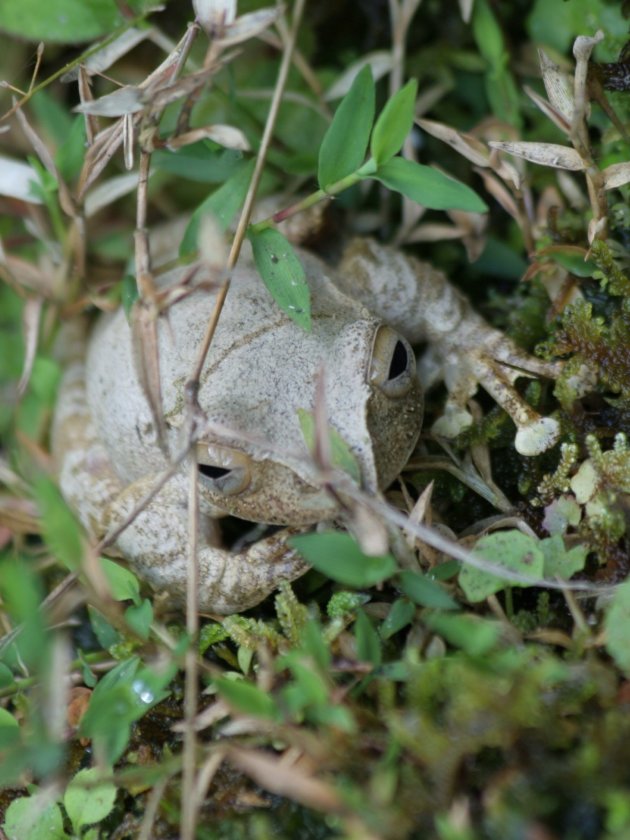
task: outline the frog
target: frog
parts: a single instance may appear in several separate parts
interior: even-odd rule
[[[373,239],[351,240],[335,267],[305,249],[297,248],[311,294],[311,329],[307,331],[279,309],[257,273],[250,253],[241,257],[235,269],[215,333],[196,386],[203,427],[193,443],[198,495],[198,605],[201,612],[218,615],[244,611],[258,604],[284,581],[292,581],[310,568],[291,542],[291,535],[338,520],[343,501],[322,479],[299,418],[315,409],[319,382],[328,425],[342,440],[358,469],[361,492],[379,495],[397,478],[416,446],[423,424],[423,386],[441,377],[450,391],[446,409],[434,432],[452,437],[472,420],[466,405],[480,383],[511,415],[517,425],[516,446],[526,456],[551,447],[560,435],[557,420],[537,415],[512,386],[517,375],[558,377],[559,364],[534,358],[487,324],[439,269]],[[102,316],[90,331],[82,321],[68,325],[63,344],[64,370],[52,426],[51,445],[62,493],[86,530],[113,556],[125,558],[143,580],[175,606],[185,603],[190,528],[188,510],[190,470],[178,453],[189,439],[186,391],[190,374],[219,290],[202,285],[179,300],[157,324],[163,429],[161,433],[141,380],[130,323],[123,309]],[[229,548],[222,544],[220,520],[226,516],[280,528],[250,544]],[[426,360],[418,366],[412,346],[422,340],[431,343]]]

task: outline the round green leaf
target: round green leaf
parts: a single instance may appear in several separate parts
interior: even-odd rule
[[[321,188],[325,189],[358,169],[364,161],[374,117],[375,99],[374,83],[370,66],[366,65],[357,75],[349,91],[341,102],[325,135],[320,148],[318,170],[318,181]]]
[[[410,570],[403,570],[399,576],[399,584],[402,591],[415,603],[430,608],[451,610],[459,608],[457,602],[445,591],[441,585],[421,573]]]
[[[361,587],[368,587],[379,583],[393,575],[397,569],[396,561],[391,555],[369,556],[363,553],[354,539],[347,534],[331,531],[322,533],[299,535],[291,538],[289,542],[315,568],[332,579],[346,586]]]
[[[275,702],[272,697],[253,684],[241,679],[235,680],[220,678],[214,682],[222,697],[239,711],[259,717],[272,718],[277,717],[277,710]]]
[[[79,833],[82,827],[99,822],[109,815],[114,805],[117,791],[115,786],[110,782],[100,780],[102,774],[99,768],[91,768],[79,771],[69,783],[64,796],[64,805],[76,832]]]
[[[126,23],[116,0],[46,0],[4,0],[0,4],[0,30],[23,39],[38,41],[66,43],[74,44],[78,42],[91,40],[111,32]],[[147,0],[127,0],[127,5],[134,11],[138,12],[152,4]]]
[[[249,236],[252,245],[255,263],[263,280],[279,307],[303,329],[310,330],[311,323],[310,314],[310,292],[303,267],[288,240],[278,231],[272,228],[266,228],[260,231],[250,231]]]
[[[63,829],[63,819],[59,806],[53,802],[42,809],[43,803],[37,803],[37,796],[22,797],[13,801],[7,809],[3,828],[8,840],[68,840],[68,836]]]
[[[535,538],[515,530],[509,530],[494,533],[481,538],[477,543],[473,552],[476,557],[496,567],[500,567],[524,577],[539,579],[543,577],[544,567],[544,555],[539,543]],[[465,564],[459,576],[459,583],[470,602],[478,602],[508,586],[528,586],[526,582],[517,581]]]
[[[470,188],[464,184],[443,174],[437,170],[400,157],[396,157],[379,167],[374,177],[390,189],[401,193],[412,200],[430,209],[458,209],[463,211],[480,213],[487,212],[488,208],[481,198]]]
[[[612,599],[608,606],[605,617],[604,624],[606,635],[606,648],[617,664],[626,675],[630,675],[630,580],[626,580],[616,588]]]

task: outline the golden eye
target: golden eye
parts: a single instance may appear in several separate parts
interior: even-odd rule
[[[251,479],[251,459],[246,453],[230,448],[198,443],[197,450],[198,471],[202,481],[210,490],[226,496],[232,496],[241,493],[249,486]]]
[[[415,375],[415,356],[407,340],[388,326],[380,326],[376,333],[372,354],[370,374],[370,382],[379,388],[383,393],[392,398],[405,396],[413,386]]]

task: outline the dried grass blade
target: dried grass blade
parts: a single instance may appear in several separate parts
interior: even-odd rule
[[[489,145],[493,148],[541,165],[573,171],[585,170],[586,165],[582,158],[575,149],[557,144],[522,141],[490,141]]]

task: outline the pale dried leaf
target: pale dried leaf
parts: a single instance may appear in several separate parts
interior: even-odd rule
[[[404,239],[405,243],[434,242],[445,240],[451,240],[460,239],[466,234],[460,227],[443,223],[429,223],[425,224],[421,224],[414,228]]]
[[[537,93],[527,86],[523,88],[530,98],[545,115],[551,121],[565,134],[570,134],[570,124],[561,113],[557,110],[546,100]]]
[[[134,124],[134,120],[132,114],[127,114],[122,118],[123,122],[123,152],[125,167],[129,172],[134,168],[134,141],[135,137]]]
[[[115,91],[91,102],[84,102],[74,108],[75,112],[86,114],[109,117],[117,117],[141,111],[145,106],[142,90],[135,86],[124,86]]]
[[[198,22],[207,33],[214,34],[218,31],[222,32],[224,27],[233,23],[236,17],[237,5],[236,0],[193,0],[193,8]]]
[[[371,509],[361,504],[354,504],[351,515],[351,528],[364,554],[368,556],[381,556],[387,553],[389,549],[389,537],[385,524],[380,518],[376,517]]]
[[[588,206],[588,199],[577,182],[576,178],[565,171],[558,171],[557,178],[558,185],[572,208],[578,210],[582,210]]]
[[[246,151],[250,151],[250,145],[244,133],[232,126],[218,125],[206,125],[178,135],[168,140],[168,148],[172,150],[177,150],[184,147],[205,139],[211,139],[221,145],[231,148],[240,149]]]
[[[283,7],[279,5],[278,7],[272,7],[263,9],[240,16],[233,23],[226,27],[225,33],[217,42],[223,47],[230,46],[241,43],[258,35],[274,23],[282,13]]]
[[[29,260],[22,259],[18,257],[3,254],[0,264],[4,265],[9,272],[12,279],[19,285],[28,290],[44,296],[50,296],[52,284],[50,274]]]
[[[423,0],[403,0],[402,7],[402,22],[405,29],[408,28],[422,1]]]
[[[459,0],[460,13],[464,22],[468,23],[470,19],[474,2],[474,0]]]
[[[29,297],[25,304],[22,315],[22,323],[25,349],[24,356],[23,367],[17,390],[19,398],[23,395],[29,383],[38,344],[39,328],[41,317],[43,301],[41,297]]]
[[[2,156],[0,156],[0,169],[2,173],[0,180],[0,194],[35,204],[42,204],[42,199],[32,193],[31,182],[40,183],[39,177],[35,170],[28,164]]]
[[[425,488],[414,505],[409,515],[409,523],[420,524],[425,522],[430,525],[431,502],[434,486],[434,481],[431,481]],[[405,530],[405,537],[409,547],[413,549],[420,542],[412,531]]]
[[[31,126],[20,107],[16,112],[16,116],[21,128],[46,169],[54,178],[57,184],[59,202],[62,209],[68,216],[74,217],[76,213],[72,196],[65,183],[59,173],[48,148]]]
[[[431,111],[434,106],[448,93],[453,89],[453,81],[441,81],[431,85],[429,85],[421,90],[416,100],[415,107],[415,113],[419,116]]]
[[[539,49],[539,58],[545,89],[550,103],[555,112],[559,113],[570,126],[573,118],[574,105],[573,86],[571,77],[549,58],[543,49]]]
[[[300,765],[293,764],[288,765],[271,753],[260,750],[231,747],[227,755],[228,760],[262,787],[271,792],[288,798],[311,808],[327,813],[341,811],[344,807],[343,801],[332,786],[306,773]]]
[[[390,51],[383,50],[371,52],[365,55],[359,60],[350,65],[337,79],[324,95],[325,101],[332,101],[343,97],[349,90],[356,77],[363,68],[367,65],[371,66],[373,76],[376,81],[391,71],[393,64],[393,58]]]
[[[489,145],[493,148],[506,152],[520,158],[542,165],[574,171],[579,171],[586,168],[584,161],[575,149],[557,144],[521,141],[512,142],[490,141]]]
[[[445,124],[425,119],[419,119],[415,122],[429,134],[445,142],[466,158],[478,166],[485,167],[489,166],[489,159],[490,155],[484,143],[471,135],[463,132],[458,131]]]
[[[90,76],[104,72],[141,42],[153,34],[153,29],[138,29],[132,27],[110,42],[105,44],[103,48],[93,53],[80,65]],[[79,77],[79,66],[75,66],[61,77],[61,82],[66,83],[74,81]]]
[[[137,188],[138,182],[138,172],[132,172],[121,175],[115,176],[100,184],[89,192],[86,196],[84,205],[85,213],[88,218],[94,215],[103,208],[108,206],[123,196],[132,192]]]
[[[620,163],[612,164],[605,168],[602,173],[604,180],[604,189],[612,189],[622,186],[630,182],[630,161]]]
[[[483,179],[485,189],[492,195],[506,212],[516,221],[520,223],[521,219],[518,207],[513,197],[502,182],[493,174],[486,169],[477,169],[477,171]]]

